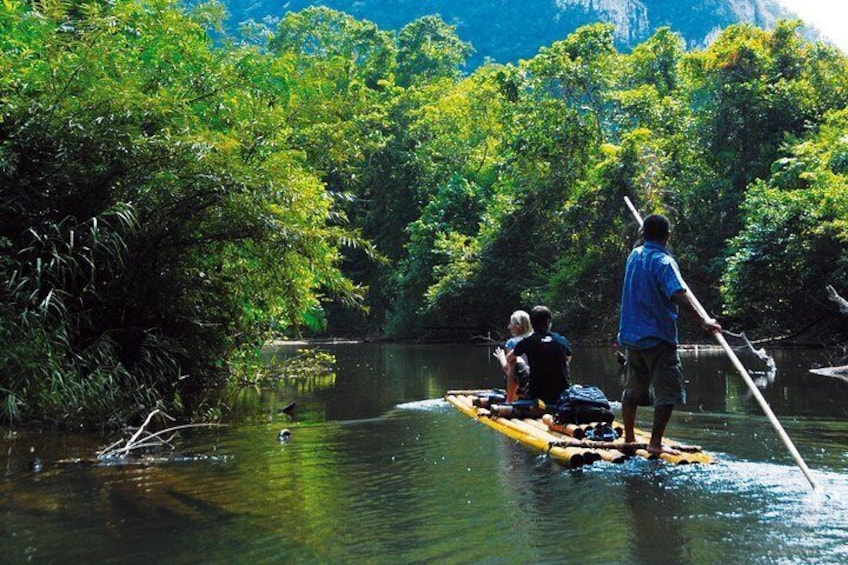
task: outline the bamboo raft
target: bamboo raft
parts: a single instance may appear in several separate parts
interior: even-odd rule
[[[621,463],[632,457],[661,460],[674,465],[697,464],[710,464],[714,459],[697,446],[679,444],[667,439],[666,444],[678,451],[680,455],[664,454],[656,455],[646,451],[650,433],[636,429],[636,442],[628,443],[622,439],[623,427],[619,422],[613,422],[611,426],[616,432],[617,439],[610,441],[594,441],[586,438],[600,425],[595,423],[579,425],[570,424],[565,426],[555,423],[552,414],[544,414],[539,417],[509,417],[501,415],[497,407],[480,407],[480,399],[490,394],[491,390],[449,390],[445,396],[446,400],[464,414],[507,436],[546,454],[551,458],[572,468],[576,468],[599,461]]]

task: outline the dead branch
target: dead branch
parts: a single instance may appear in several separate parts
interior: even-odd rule
[[[724,330],[724,333],[733,337],[740,339],[744,342],[744,349],[750,352],[760,360],[766,364],[766,372],[771,373],[776,372],[776,364],[772,356],[768,355],[765,349],[763,348],[756,349],[752,343],[747,337],[744,332],[737,334]]]
[[[481,343],[489,345],[497,345],[502,343],[492,338],[490,334],[486,336],[474,334],[470,338],[471,341],[477,343]]]
[[[840,312],[844,315],[848,315],[848,301],[840,296],[836,291],[832,285],[828,285],[825,287],[828,294],[828,299],[834,302],[838,305]]]
[[[836,378],[848,382],[848,365],[844,366],[839,366],[810,369],[810,372],[818,375]]]
[[[170,421],[174,421],[174,418],[156,409],[151,412],[139,428],[126,440],[117,440],[102,450],[97,455],[98,460],[121,458],[126,458],[132,451],[153,447],[175,449],[171,442],[176,436],[176,432],[183,429],[202,427],[215,427],[224,426],[224,424],[210,423],[188,424],[169,427],[153,433],[146,430],[154,416],[158,415]]]

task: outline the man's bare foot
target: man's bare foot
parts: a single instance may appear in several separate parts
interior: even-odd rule
[[[657,446],[649,444],[646,449],[650,454],[655,455],[667,454],[668,455],[674,455],[676,456],[682,454],[678,451],[666,445]]]

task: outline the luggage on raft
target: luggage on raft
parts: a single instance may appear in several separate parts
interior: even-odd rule
[[[502,391],[493,388],[491,391],[479,391],[479,393],[472,397],[472,401],[476,407],[488,408],[495,404],[503,404],[506,400],[506,394]]]
[[[601,422],[610,423],[615,419],[610,404],[602,390],[595,386],[572,385],[561,394],[554,413],[555,421],[560,424],[586,424],[594,422]]]
[[[495,416],[512,417],[529,417],[538,418],[547,413],[553,414],[556,422],[560,424],[586,424],[596,422],[611,423],[615,418],[610,408],[610,404],[604,393],[596,386],[573,385],[563,392],[555,406],[547,406],[541,401],[534,399],[522,399],[509,403],[505,402],[505,393],[497,389],[489,391],[480,391],[471,398],[474,406],[490,409]]]

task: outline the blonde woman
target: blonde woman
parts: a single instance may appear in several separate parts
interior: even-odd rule
[[[516,310],[511,316],[507,327],[511,336],[507,341],[504,348],[499,347],[495,349],[493,355],[500,363],[506,377],[506,402],[512,402],[522,395],[529,379],[529,367],[524,356],[516,359],[515,366],[507,362],[507,355],[514,349],[516,344],[533,333],[529,314],[522,310]]]

